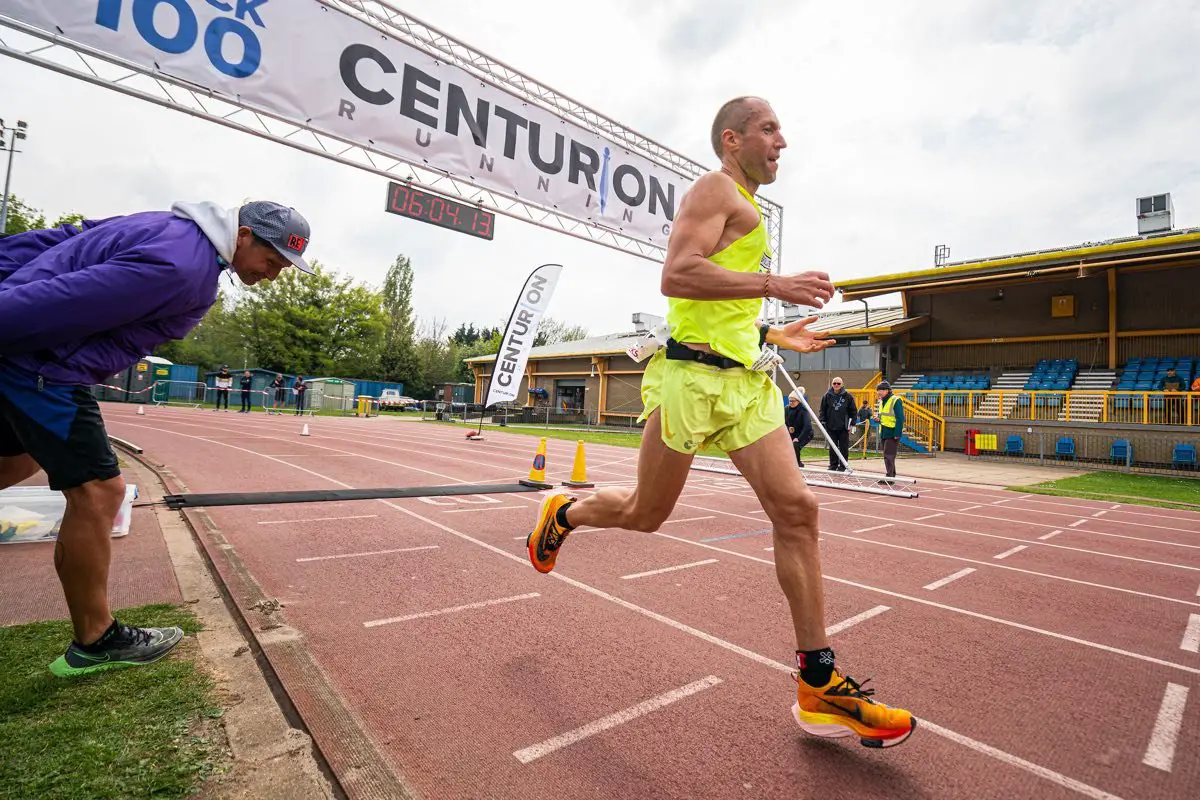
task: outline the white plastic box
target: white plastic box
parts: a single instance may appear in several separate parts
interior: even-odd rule
[[[21,543],[56,540],[65,510],[66,502],[64,495],[45,486],[18,486],[0,491],[0,544]],[[137,485],[127,484],[126,493],[113,525],[112,536],[118,538],[128,534],[132,515],[132,503],[138,496]]]

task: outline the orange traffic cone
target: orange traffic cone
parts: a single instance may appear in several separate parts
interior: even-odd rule
[[[569,480],[563,481],[563,485],[575,488],[589,488],[594,487],[594,483],[588,481],[586,473],[585,453],[584,442],[581,440],[577,442],[577,447],[571,475]]]
[[[519,484],[540,489],[548,489],[554,486],[545,481],[546,451],[546,439],[541,437],[528,478],[520,479]]]

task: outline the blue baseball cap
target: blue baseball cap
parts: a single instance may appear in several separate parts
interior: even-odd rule
[[[302,257],[308,245],[310,237],[310,226],[304,217],[293,208],[270,201],[254,201],[239,207],[238,225],[249,227],[255,235],[269,244],[292,264],[305,273],[314,275],[314,271]]]

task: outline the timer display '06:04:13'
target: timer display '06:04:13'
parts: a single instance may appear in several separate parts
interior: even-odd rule
[[[489,240],[493,240],[495,215],[479,207],[430,193],[408,185],[389,182],[387,211],[392,213]]]

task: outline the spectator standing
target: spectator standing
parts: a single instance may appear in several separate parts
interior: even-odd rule
[[[880,424],[880,435],[886,474],[890,478],[896,477],[895,463],[900,439],[904,426],[904,412],[902,400],[892,392],[889,381],[881,381],[877,386],[877,395],[878,407],[872,418]]]
[[[232,385],[233,379],[227,365],[222,365],[221,369],[216,378],[215,382],[217,393],[217,401],[214,411],[220,410],[223,400],[226,413],[228,410],[229,396]]]
[[[250,413],[251,407],[252,373],[249,370],[245,370],[240,380],[241,402],[241,408],[239,413]]]
[[[301,415],[304,411],[306,387],[303,377],[298,374],[293,385],[293,390],[296,395],[296,414]]]
[[[801,403],[799,394],[794,391],[788,396],[788,406],[785,412],[785,423],[792,441],[799,467],[804,467],[802,456],[803,448],[813,439],[814,433],[810,416],[806,407]]]
[[[818,414],[819,419],[832,440],[829,455],[829,471],[845,471],[843,464],[838,458],[835,449],[841,452],[843,458],[848,461],[850,430],[858,412],[854,397],[845,390],[842,377],[834,377],[830,388],[823,397]]]
[[[281,373],[277,373],[275,378],[270,385],[274,392],[274,409],[267,412],[277,414],[282,414],[282,409],[286,404],[286,393],[287,389],[284,377]]]

